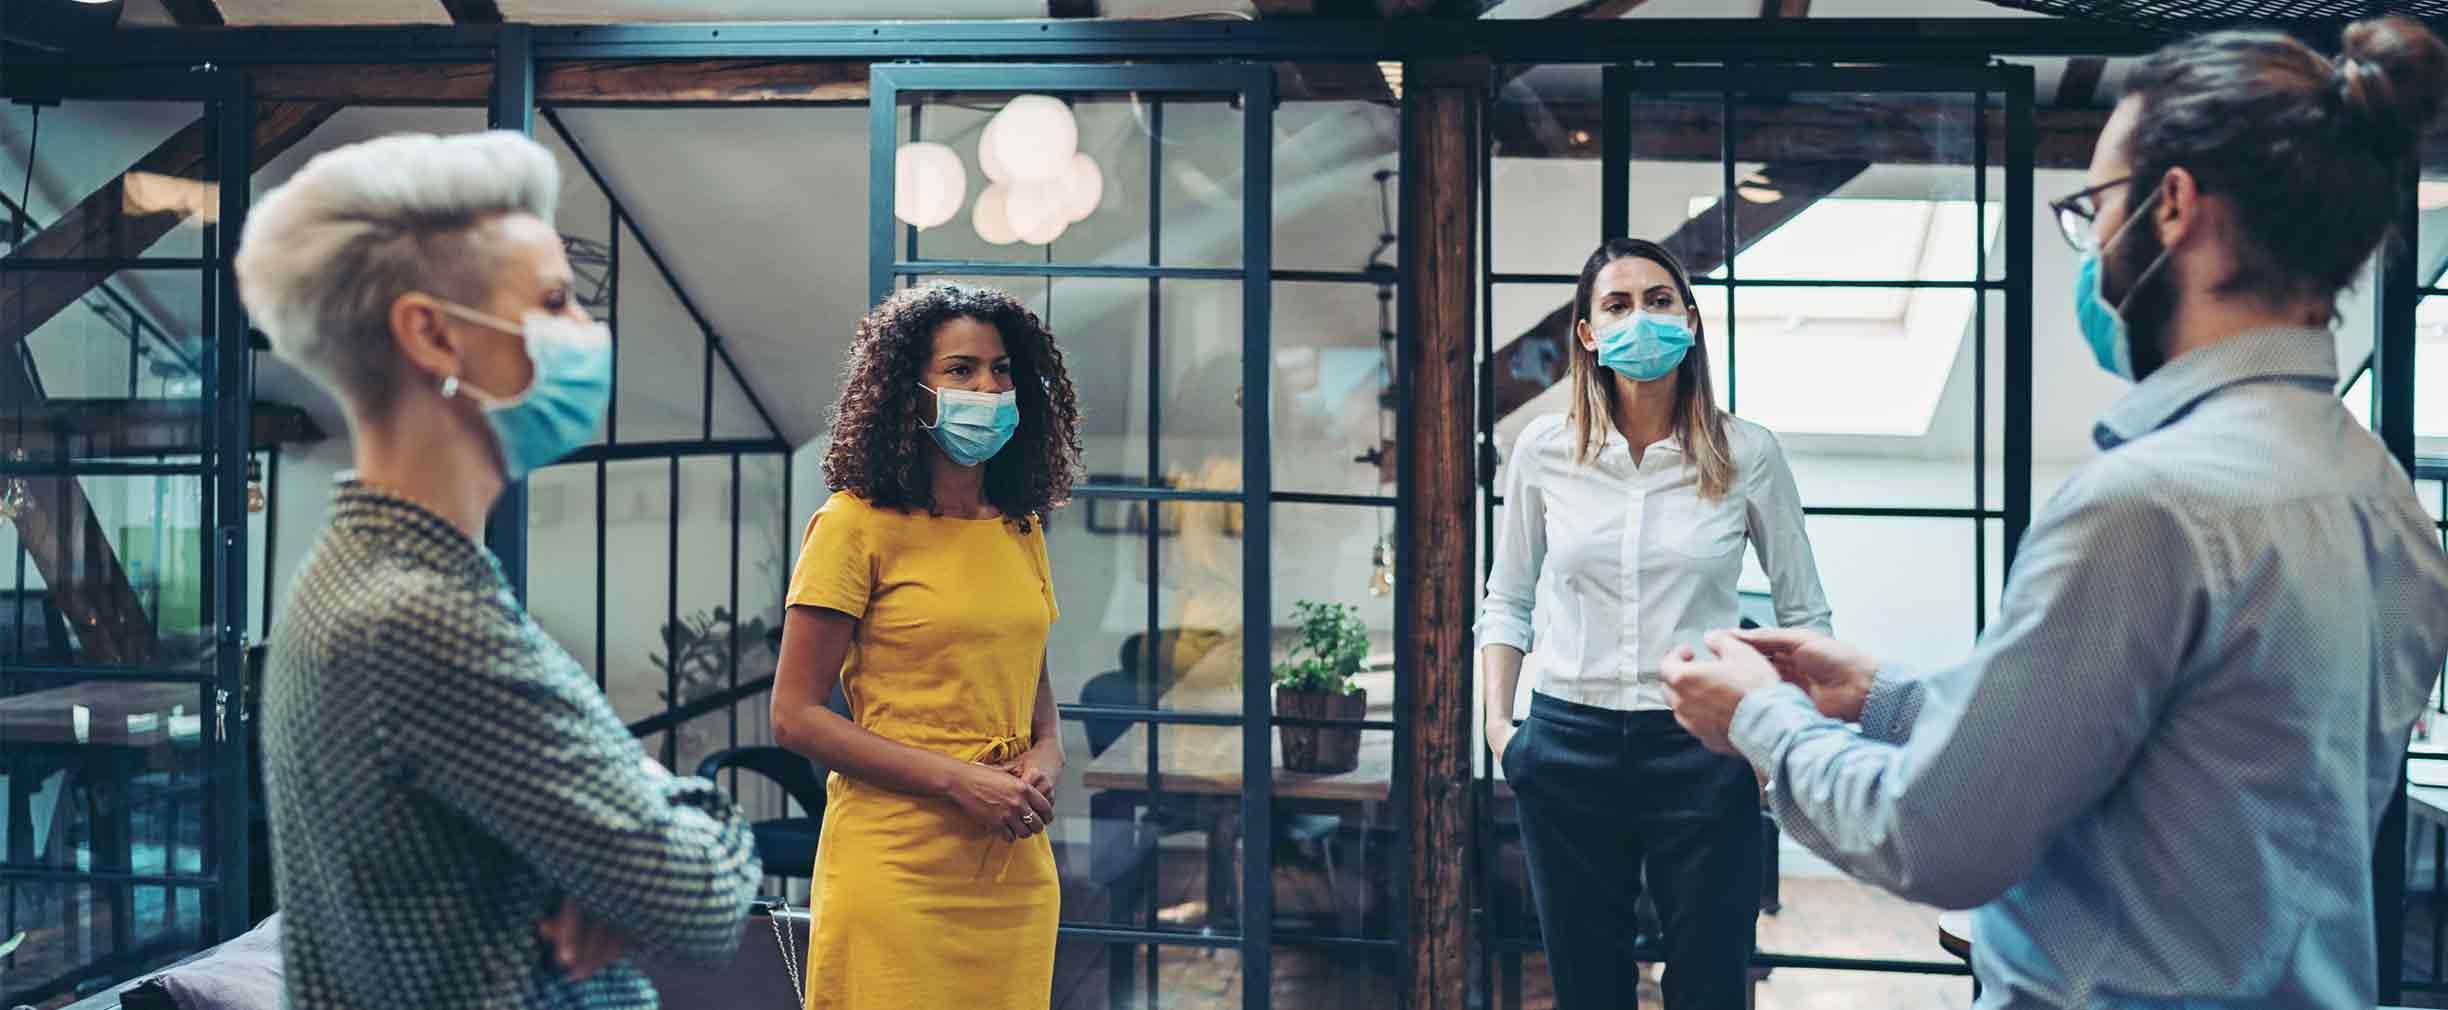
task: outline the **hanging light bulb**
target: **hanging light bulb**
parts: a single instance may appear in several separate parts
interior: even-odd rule
[[[1101,201],[1103,193],[1103,178],[1101,170],[1093,158],[1085,152],[1075,154],[1070,165],[1059,179],[1057,185],[1064,215],[1068,222],[1076,223],[1083,220],[1096,210]]]
[[[1078,148],[1078,125],[1069,107],[1060,100],[1043,94],[1023,94],[1012,99],[989,122],[987,129],[999,167],[1009,171],[1014,180],[1025,182],[1050,181],[1069,168]]]
[[[260,514],[266,510],[266,498],[259,461],[250,457],[247,470],[246,511],[252,514]]]
[[[980,132],[976,153],[981,171],[992,183],[1007,183],[1013,181],[1013,176],[1009,168],[1002,160],[996,140],[996,130],[986,129]]]
[[[14,521],[22,517],[31,506],[30,495],[22,475],[11,475],[5,492],[0,492],[0,521]],[[21,447],[10,452],[11,463],[23,464],[28,459],[25,450]]]
[[[1069,223],[1065,213],[1059,184],[1051,181],[1040,183],[1019,183],[1011,185],[1005,199],[1006,217],[1013,233],[1022,240],[1042,245],[1047,243]]]
[[[1012,187],[1007,183],[997,182],[986,188],[973,205],[971,223],[977,234],[983,241],[996,246],[1008,245],[1018,239],[1018,233],[1012,226],[1007,203]]]
[[[1393,547],[1389,539],[1381,537],[1372,554],[1372,571],[1368,586],[1369,595],[1381,598],[1388,596],[1393,592]]]
[[[904,223],[923,230],[940,225],[956,216],[966,192],[966,175],[960,159],[951,147],[935,142],[914,142],[902,145],[896,152],[895,181],[895,216]]]

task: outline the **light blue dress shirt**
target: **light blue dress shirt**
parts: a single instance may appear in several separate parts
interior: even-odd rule
[[[2448,655],[2448,561],[2404,471],[2338,401],[2332,336],[2316,329],[2249,332],[2179,357],[2141,382],[2097,424],[2102,455],[2074,474],[2036,518],[2010,576],[1999,614],[1968,659],[1921,675],[1882,669],[1857,731],[1824,717],[1790,684],[1749,696],[1733,718],[1732,741],[1769,779],[1770,802],[1786,833],[1852,874],[1918,902],[1979,909],[1973,967],[1985,985],[1981,1008],[2371,1007],[2377,998],[2371,852],[2410,734]]]

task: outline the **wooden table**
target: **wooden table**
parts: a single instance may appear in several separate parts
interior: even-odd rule
[[[203,689],[196,684],[113,680],[87,681],[0,698],[0,753],[8,771],[7,823],[9,840],[5,859],[10,868],[32,868],[39,862],[33,846],[33,808],[36,780],[63,766],[86,784],[93,809],[93,870],[98,874],[129,874],[133,863],[131,782],[149,767],[175,766],[176,758],[165,753],[172,745],[197,743],[202,737]],[[132,952],[131,886],[123,884],[97,885],[109,895],[113,957]],[[13,881],[6,901],[9,921],[0,933],[16,930]],[[169,913],[176,916],[177,889],[169,889]],[[175,846],[176,821],[172,822],[170,843]],[[64,828],[55,816],[51,831]]]

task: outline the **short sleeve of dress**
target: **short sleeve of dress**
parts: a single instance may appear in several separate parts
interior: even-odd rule
[[[786,601],[789,606],[806,606],[832,610],[857,618],[864,617],[876,580],[876,515],[865,504],[845,494],[836,494],[811,518],[793,571]]]

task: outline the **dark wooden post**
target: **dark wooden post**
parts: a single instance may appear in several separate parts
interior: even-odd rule
[[[1399,451],[1400,486],[1407,513],[1399,555],[1401,658],[1410,677],[1402,713],[1409,768],[1403,796],[1410,842],[1406,1006],[1413,1010],[1462,1010],[1468,1001],[1471,907],[1467,851],[1471,828],[1473,664],[1470,656],[1475,547],[1473,360],[1476,228],[1481,158],[1480,121],[1489,70],[1485,63],[1408,63],[1404,69],[1401,254],[1404,279],[1400,373],[1405,395],[1405,447]]]

